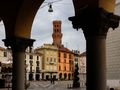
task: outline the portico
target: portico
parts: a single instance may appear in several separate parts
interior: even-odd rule
[[[73,0],[73,3],[75,11],[75,16],[70,18],[69,18],[72,22],[73,24],[73,28],[77,29],[82,28],[84,35],[86,39],[87,46],[86,51],[87,49],[87,90],[106,90],[106,53],[105,49],[106,39],[107,32],[109,28],[113,28],[113,29],[117,28],[119,23],[120,17],[113,14],[115,4],[115,0]],[[5,46],[7,47],[11,47],[13,55],[13,85],[12,90],[25,90],[25,66],[24,62],[25,58],[25,50],[28,46],[32,46],[32,45],[34,41],[33,39],[30,39],[31,33],[31,29],[34,18],[40,6],[43,2],[45,0],[1,0],[0,3],[0,19],[3,20],[5,27],[6,37],[3,41],[5,42]]]

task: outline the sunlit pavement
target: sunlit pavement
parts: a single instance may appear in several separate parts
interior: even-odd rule
[[[52,85],[50,81],[39,81],[35,82],[37,81],[33,81],[29,83],[31,84],[30,85],[28,89],[26,90],[87,90],[84,88],[70,89],[68,89],[68,83],[69,85],[72,84],[72,81],[55,81],[54,85],[53,83]],[[1,90],[13,90],[11,89],[5,88],[7,89],[0,89]]]

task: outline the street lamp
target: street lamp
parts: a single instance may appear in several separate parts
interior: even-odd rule
[[[53,12],[52,4],[50,4],[49,7],[48,12]]]
[[[40,8],[40,9],[48,5],[49,7],[48,12],[53,12],[52,4],[56,2],[63,1],[61,0],[55,0],[57,1],[49,2],[43,2],[48,4],[46,4],[41,7]]]

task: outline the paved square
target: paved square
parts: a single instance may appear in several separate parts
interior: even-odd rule
[[[30,87],[26,90],[87,90],[84,88],[70,89],[66,88],[68,87],[68,84],[72,84],[72,81],[55,81],[54,85],[53,83],[52,85],[50,81],[33,81],[31,82],[30,83]],[[0,89],[1,90],[8,90],[8,89]],[[12,90],[10,88],[9,90]]]

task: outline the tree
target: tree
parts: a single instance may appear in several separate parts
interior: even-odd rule
[[[79,88],[80,87],[79,76],[78,78],[79,72],[78,71],[79,69],[78,64],[75,64],[75,68],[73,80],[73,88]]]

